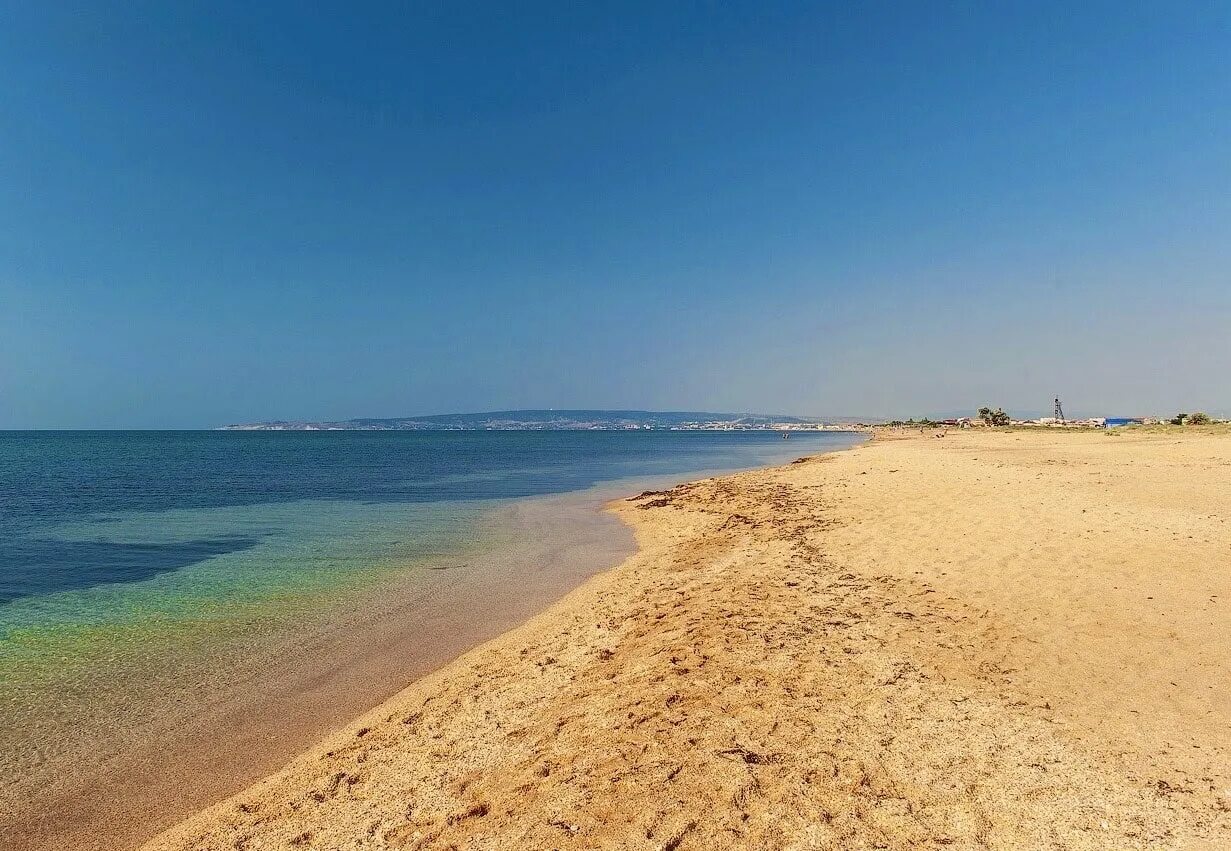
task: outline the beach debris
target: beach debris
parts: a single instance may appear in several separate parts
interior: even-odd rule
[[[669,506],[678,498],[693,491],[698,485],[694,483],[685,483],[664,491],[656,491],[648,490],[630,498],[626,501],[635,502],[646,500],[650,501],[640,503],[638,507],[644,509]]]
[[[890,674],[881,682],[881,686],[891,686],[896,684],[909,675],[918,673],[918,669],[909,662],[900,661],[893,664]]]
[[[728,757],[732,756],[737,757],[747,764],[752,765],[761,765],[781,763],[786,756],[780,753],[762,754],[741,746],[737,746],[732,748],[724,749],[716,753],[721,756]]]
[[[485,802],[478,802],[463,812],[450,815],[447,820],[448,825],[453,825],[465,820],[473,818],[480,818],[488,815],[490,808],[489,804]]]
[[[720,531],[724,531],[738,525],[742,525],[756,528],[762,524],[745,515],[736,513],[729,515],[720,528]]]
[[[580,827],[575,824],[568,823],[561,820],[556,819],[549,821],[549,824],[567,833],[571,836],[575,835],[580,831]]]
[[[670,506],[672,502],[671,497],[661,497],[639,505],[640,509],[646,509]]]
[[[696,827],[697,823],[694,819],[686,825],[663,845],[663,851],[676,851],[682,843],[685,836]]]
[[[340,771],[332,774],[326,782],[324,788],[313,790],[309,796],[318,803],[322,803],[337,796],[345,788],[348,792],[351,787],[360,782],[362,778],[358,775]]]
[[[1179,793],[1192,794],[1193,790],[1191,788],[1174,785],[1163,779],[1158,779],[1155,784],[1157,792],[1161,796]]]

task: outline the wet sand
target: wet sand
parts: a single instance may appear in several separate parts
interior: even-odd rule
[[[163,828],[259,779],[354,717],[477,644],[522,622],[595,573],[613,566],[635,549],[630,529],[600,509],[612,491],[595,491],[520,500],[495,511],[489,521],[492,542],[482,553],[437,560],[349,600],[346,608],[237,660],[222,682],[213,680],[214,672],[186,670],[174,693],[147,695],[113,706],[91,705],[56,751],[4,784],[0,797],[0,848],[47,851],[134,848]],[[27,734],[10,727],[5,736],[19,740]]]
[[[1231,524],[1231,438],[1194,433],[1120,434],[1054,432],[965,433],[887,441],[790,465],[694,483],[619,503],[614,510],[634,528],[639,550],[617,568],[595,576],[548,610],[416,682],[255,785],[159,836],[148,849],[585,848],[1219,848],[1231,846]]]

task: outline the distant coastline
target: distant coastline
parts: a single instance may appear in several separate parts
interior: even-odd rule
[[[357,418],[340,421],[268,421],[224,425],[217,430],[240,431],[339,431],[344,430],[395,431],[569,430],[693,430],[716,431],[745,430],[848,430],[855,426],[878,421],[874,418],[836,417],[823,418],[745,413],[685,412],[661,412],[637,410],[570,410],[528,409],[464,414],[448,414],[393,418]]]
[[[963,428],[984,426],[1102,428],[1136,425],[1193,424],[1224,421],[1217,415],[1183,414],[1176,416],[1084,416],[1066,418],[1029,413],[1013,415],[982,409],[1003,419],[997,422],[974,412],[936,414],[907,420],[870,416],[837,416],[817,417],[777,414],[585,409],[532,409],[387,418],[357,418],[335,421],[281,420],[228,424],[215,428],[221,431],[630,431],[870,431],[883,428]]]

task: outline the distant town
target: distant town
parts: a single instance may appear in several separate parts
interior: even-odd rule
[[[899,420],[876,418],[837,417],[819,418],[741,413],[577,410],[524,410],[395,418],[361,418],[339,421],[271,421],[221,426],[220,430],[243,431],[493,431],[661,430],[678,431],[855,431],[889,427],[921,427],[978,428],[1000,426],[1111,428],[1131,425],[1186,424],[1191,425],[1224,421],[1199,412],[1183,413],[1172,416],[1100,416],[1068,419],[1057,400],[1053,416],[1024,419],[1012,417],[1001,409],[982,408],[969,416]]]
[[[856,419],[825,421],[818,418],[743,413],[687,412],[662,412],[631,410],[516,410],[468,414],[451,414],[401,418],[369,419],[353,419],[333,422],[275,421],[222,426],[223,430],[294,431],[340,430],[403,431],[542,430],[546,431],[581,430],[609,431],[614,430],[741,431],[778,430],[848,430]]]

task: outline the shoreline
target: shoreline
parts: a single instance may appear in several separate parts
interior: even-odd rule
[[[147,849],[441,847],[472,843],[488,848],[538,847],[571,839],[598,846],[695,848],[887,842],[895,847],[931,847],[937,843],[1087,847],[1214,847],[1231,837],[1229,657],[1217,601],[1228,582],[1212,560],[1231,540],[1217,509],[1226,504],[1231,451],[1220,439],[1007,434],[874,441],[855,453],[826,453],[798,463],[682,485],[617,504],[616,512],[632,522],[639,550],[618,566],[592,577],[536,616],[412,684],[265,779],[155,838]],[[1184,575],[1159,573],[1159,559],[1191,565]]]
[[[182,818],[251,784],[346,722],[470,649],[527,619],[592,574],[618,563],[632,550],[631,532],[595,507],[598,502],[591,490],[524,498],[493,508],[478,530],[495,538],[480,551],[446,555],[348,595],[348,602],[305,633],[293,633],[254,654],[237,658],[225,684],[202,683],[210,698],[203,704],[154,712],[134,730],[137,741],[73,744],[43,765],[40,776],[56,771],[52,782],[9,787],[5,798],[25,797],[0,829],[0,839],[25,849],[130,849]],[[78,775],[71,772],[80,764],[97,766]]]
[[[602,507],[610,500],[641,487],[679,482],[678,473],[611,480],[581,490],[512,499],[494,507],[474,530],[485,543],[477,551],[443,556],[347,596],[348,604],[316,625],[235,661],[223,684],[189,679],[173,706],[156,707],[122,739],[92,741],[83,731],[32,773],[20,772],[3,796],[12,805],[0,829],[0,840],[27,849],[129,849],[193,813],[250,785],[353,719],[476,646],[532,618],[595,573],[615,567],[635,549],[632,530]],[[197,688],[209,695],[202,705]]]

